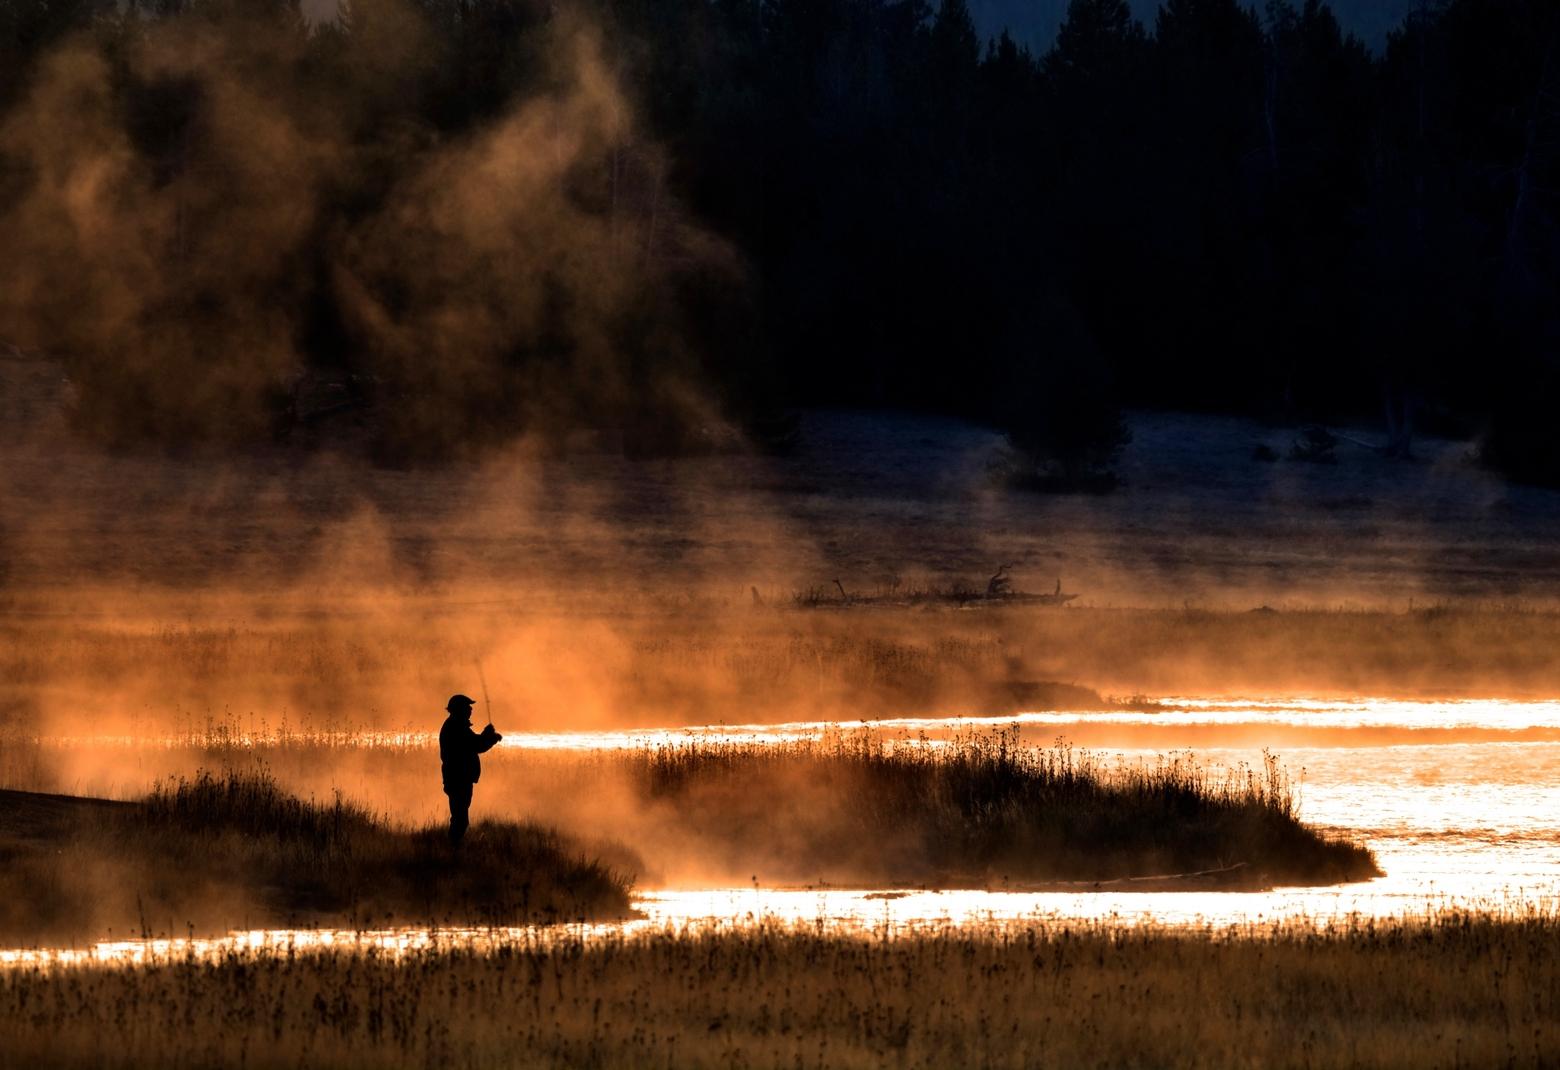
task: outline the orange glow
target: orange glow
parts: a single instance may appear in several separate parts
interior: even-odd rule
[[[761,922],[888,935],[933,926],[986,926],[1041,921],[1224,928],[1293,924],[1325,925],[1350,916],[1411,917],[1448,907],[1497,910],[1552,909],[1560,900],[1560,742],[1509,739],[1525,732],[1560,730],[1560,702],[1263,699],[1249,702],[1171,697],[1141,711],[1053,712],[982,718],[908,718],[859,722],[891,739],[933,745],[975,727],[1017,723],[1028,738],[1071,737],[1102,725],[1154,726],[1170,744],[1194,728],[1214,745],[1197,748],[1199,761],[1230,767],[1259,760],[1260,752],[1245,744],[1248,731],[1286,725],[1316,730],[1315,743],[1283,749],[1281,757],[1297,782],[1303,819],[1363,839],[1376,851],[1387,876],[1362,884],[1249,892],[1015,892],[994,888],[963,891],[881,888],[731,886],[730,879],[646,889],[636,902],[643,918],[625,923],[536,929],[263,930],[210,939],[120,940],[85,948],[0,951],[0,966],[64,963],[130,964],[157,958],[342,951],[396,954],[448,945],[479,946],[515,941],[616,938],[672,927],[715,928]],[[500,749],[586,753],[697,740],[770,744],[854,728],[815,721],[617,731],[510,733]],[[309,733],[310,746],[417,750],[431,744],[431,733]],[[81,737],[60,743],[139,748],[184,745],[179,738]],[[1367,728],[1398,733],[1405,742],[1350,745],[1325,735]],[[1153,759],[1155,749],[1109,748],[1098,751],[1128,762]],[[231,745],[258,748],[278,741],[273,734],[234,735]]]

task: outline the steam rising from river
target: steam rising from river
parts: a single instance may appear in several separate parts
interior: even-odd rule
[[[355,6],[350,63],[335,64],[341,81],[321,82],[308,50],[325,48],[286,19],[252,19],[237,10],[142,19],[111,49],[84,34],[44,59],[23,99],[0,122],[0,160],[14,179],[0,210],[7,285],[0,292],[0,341],[59,354],[77,379],[73,421],[100,441],[175,445],[263,442],[285,396],[294,410],[329,407],[306,396],[307,338],[334,330],[338,378],[376,390],[384,440],[396,456],[447,456],[472,438],[511,440],[522,430],[556,436],[586,420],[611,422],[650,400],[668,421],[717,422],[721,415],[691,368],[663,286],[690,270],[740,277],[737,259],[679,211],[659,148],[642,134],[593,28],[564,10],[547,20],[530,72],[533,87],[476,128],[446,136],[404,122],[396,96],[433,42],[411,5],[374,0]],[[634,371],[615,334],[630,316],[655,346],[653,370]],[[331,302],[333,322],[322,326],[319,302]]]
[[[685,738],[666,727],[698,724],[701,738],[784,739],[866,719],[910,735],[1017,720],[1028,743],[1067,739],[1137,755],[1190,746],[1235,763],[1275,746],[1303,780],[1304,817],[1374,838],[1403,895],[1422,895],[1456,874],[1496,874],[1458,887],[1480,896],[1524,880],[1553,888],[1560,674],[1560,618],[1540,607],[1560,590],[1549,554],[1555,500],[1498,486],[1453,443],[1425,443],[1426,465],[1386,469],[1352,460],[1329,472],[1236,464],[1262,431],[1234,422],[1140,421],[1121,494],[1107,502],[1006,495],[985,475],[1000,440],[989,430],[903,417],[808,416],[800,456],[786,462],[743,452],[679,343],[677,323],[649,317],[661,357],[649,381],[636,381],[602,325],[661,305],[668,263],[740,279],[739,257],[679,211],[664,152],[646,137],[593,29],[560,17],[537,89],[459,138],[399,130],[367,155],[354,138],[421,40],[412,14],[385,0],[355,83],[328,105],[298,90],[294,43],[188,23],[150,25],[116,71],[80,40],[52,55],[0,130],[15,194],[0,213],[0,340],[43,355],[0,364],[0,612],[0,786],[121,794],[235,755],[270,757],[288,787],[322,796],[338,787],[405,820],[436,820],[442,802],[427,747],[447,694],[488,690],[505,741],[479,791],[479,811],[543,817],[592,836],[655,828],[612,784],[587,797],[550,798],[525,773],[549,755]],[[352,441],[231,456],[103,452],[99,441],[254,441],[276,399],[298,385],[308,282],[323,277],[346,314],[342,329],[394,389],[401,436],[443,449],[473,411],[513,421],[506,443],[459,467],[405,472],[367,464]],[[613,421],[646,390],[726,454],[640,462],[625,459]],[[198,136],[149,150],[114,103],[114,77],[177,90]],[[1244,693],[1538,696],[1546,702],[1230,702]],[[511,381],[504,358],[552,330],[566,334],[571,360],[551,378]],[[997,565],[1010,563],[1019,590],[1079,592],[1073,607],[976,605]],[[383,201],[348,227],[329,227],[328,199],[379,169],[392,175]],[[653,877],[723,882],[750,877],[672,853]],[[577,192],[627,173],[609,214],[583,208]],[[664,895],[668,918],[705,908]],[[723,891],[730,910],[749,910],[745,892]],[[89,370],[96,395],[62,378]]]
[[[615,835],[636,844],[656,866],[641,878],[643,921],[624,926],[571,927],[553,935],[560,939],[595,938],[670,925],[717,928],[761,919],[880,935],[948,926],[986,928],[1048,920],[1061,924],[1234,926],[1248,932],[1276,923],[1328,925],[1354,917],[1411,917],[1448,907],[1512,914],[1555,908],[1560,886],[1560,737],[1540,742],[1450,741],[1436,727],[1508,733],[1560,729],[1560,706],[1553,702],[1416,703],[1397,700],[1244,702],[1179,699],[1155,713],[1066,711],[1018,718],[1020,725],[1072,737],[1093,722],[1156,721],[1169,741],[1178,727],[1290,722],[1399,728],[1404,742],[1362,746],[1346,737],[1329,742],[1321,727],[1310,744],[1281,755],[1298,793],[1301,818],[1326,830],[1363,840],[1374,849],[1387,876],[1360,884],[1252,892],[1006,891],[987,889],[939,892],[915,887],[852,888],[783,879],[771,870],[733,872],[715,860],[677,852],[673,833],[603,777],[613,748],[685,741],[785,742],[839,729],[815,724],[692,727],[681,731],[512,734],[491,756],[477,796],[480,811],[511,817],[531,815],[588,835]],[[226,752],[229,761],[262,761],[296,789],[321,791],[331,784],[417,819],[438,819],[433,799],[416,802],[431,754],[427,739],[366,736],[314,741],[236,738]],[[110,963],[145,955],[220,954],[225,948],[298,948],[304,952],[373,947],[392,953],[451,942],[463,945],[549,939],[524,931],[252,933],[213,943],[104,945],[83,955]],[[117,752],[121,771],[134,763],[143,777],[188,763],[190,752],[171,740],[77,738],[53,741],[63,750]],[[906,732],[907,745],[924,746],[972,728],[970,720],[925,719],[874,728]],[[1199,759],[1214,768],[1261,760],[1253,750],[1218,746],[1199,750]],[[588,771],[593,791],[552,795],[559,770],[573,763]],[[1154,761],[1152,752],[1117,751],[1123,761]],[[0,961],[33,962],[38,956],[3,953]]]

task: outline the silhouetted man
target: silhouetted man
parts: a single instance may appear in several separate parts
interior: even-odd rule
[[[450,813],[449,835],[452,846],[459,847],[469,825],[469,812],[475,783],[480,779],[480,755],[495,746],[502,738],[490,722],[479,735],[471,728],[472,699],[462,694],[455,694],[449,700],[446,707],[448,715],[441,728],[439,737],[443,787],[449,801]]]

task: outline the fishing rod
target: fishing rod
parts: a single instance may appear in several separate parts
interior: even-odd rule
[[[478,673],[482,689],[486,719],[489,726],[493,725],[493,720],[489,695],[481,660],[475,658],[475,663]]]

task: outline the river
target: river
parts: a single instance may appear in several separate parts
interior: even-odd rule
[[[1375,851],[1386,876],[1368,882],[1320,888],[1279,888],[1258,892],[1105,892],[1029,893],[871,889],[738,887],[645,889],[636,903],[643,917],[627,923],[565,927],[546,934],[531,930],[403,930],[369,933],[263,930],[209,940],[120,941],[85,948],[0,951],[0,965],[60,961],[122,962],[164,955],[212,955],[234,950],[376,948],[393,952],[445,942],[591,938],[673,928],[703,929],[770,921],[891,935],[929,926],[985,926],[1033,922],[1250,928],[1282,922],[1325,925],[1352,916],[1388,917],[1421,914],[1449,907],[1511,911],[1554,908],[1560,897],[1560,702],[1293,699],[1243,700],[1169,697],[1129,710],[1033,713],[989,718],[916,718],[861,724],[884,735],[935,741],[986,726],[1016,724],[1026,741],[1070,740],[1129,761],[1186,748],[1213,766],[1261,765],[1260,741],[1278,743],[1297,795],[1303,821],[1362,840]],[[626,747],[696,738],[768,741],[802,738],[842,727],[811,723],[728,725],[672,730],[513,734],[504,747],[581,750]],[[366,733],[344,743],[373,748],[377,738]],[[398,746],[419,742],[401,734]]]

